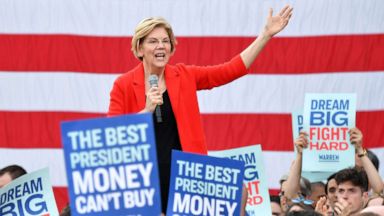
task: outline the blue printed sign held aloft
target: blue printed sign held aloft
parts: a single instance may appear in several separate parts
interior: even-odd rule
[[[244,183],[248,191],[248,195],[246,207],[246,216],[268,215],[272,214],[271,210],[270,201],[267,182],[266,176],[264,170],[263,159],[261,145],[253,145],[249,146],[231,149],[216,151],[210,151],[208,155],[219,157],[223,157],[235,160],[239,160],[245,162]]]
[[[351,128],[355,127],[356,109],[356,94],[306,94],[305,99],[303,118],[304,118],[304,130],[308,132],[310,142],[308,148],[303,151],[303,171],[327,171],[334,172],[350,166],[354,166],[354,155],[355,153],[354,146],[350,144],[348,130]]]
[[[212,157],[182,152],[173,150],[172,154],[171,175],[169,198],[167,210],[167,215],[181,215],[186,216],[190,215],[223,216],[240,215],[243,177],[244,167],[244,162],[221,158]]]
[[[156,152],[152,118],[150,114],[140,114],[106,118],[102,118],[78,121],[66,122],[61,125],[68,182],[72,215],[114,215],[160,215],[161,209]]]
[[[48,168],[45,168],[32,173],[26,174],[14,180],[10,183],[0,189],[0,216],[11,216],[15,215],[20,216],[39,216],[43,215],[58,216],[59,214],[57,209],[49,176]]]

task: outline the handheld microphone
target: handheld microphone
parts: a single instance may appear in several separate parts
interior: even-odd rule
[[[153,74],[149,76],[149,81],[150,87],[158,87],[158,76],[154,74]],[[155,111],[156,121],[159,123],[163,122],[162,121],[162,117],[161,110],[159,105],[157,105],[155,109]]]

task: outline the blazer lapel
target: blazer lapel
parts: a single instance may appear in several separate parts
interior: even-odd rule
[[[137,105],[140,110],[144,108],[145,106],[145,98],[146,100],[145,93],[144,75],[144,71],[143,64],[141,63],[134,69],[133,78],[133,87],[135,95]]]
[[[175,114],[175,110],[178,110],[179,101],[180,89],[180,78],[179,71],[175,70],[175,68],[168,65],[166,65],[165,74],[165,79],[167,87],[167,89],[170,99],[173,111]]]

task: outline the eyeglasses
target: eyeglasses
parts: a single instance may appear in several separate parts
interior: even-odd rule
[[[302,203],[306,205],[311,205],[315,202],[313,200],[305,199],[305,197],[300,194],[299,193],[299,197],[298,198],[294,198],[290,200],[294,203]]]

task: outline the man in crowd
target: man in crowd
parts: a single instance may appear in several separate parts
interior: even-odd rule
[[[13,180],[27,173],[25,169],[20,166],[16,165],[11,165],[5,167],[0,170],[0,188],[4,187],[5,185],[9,183]]]

